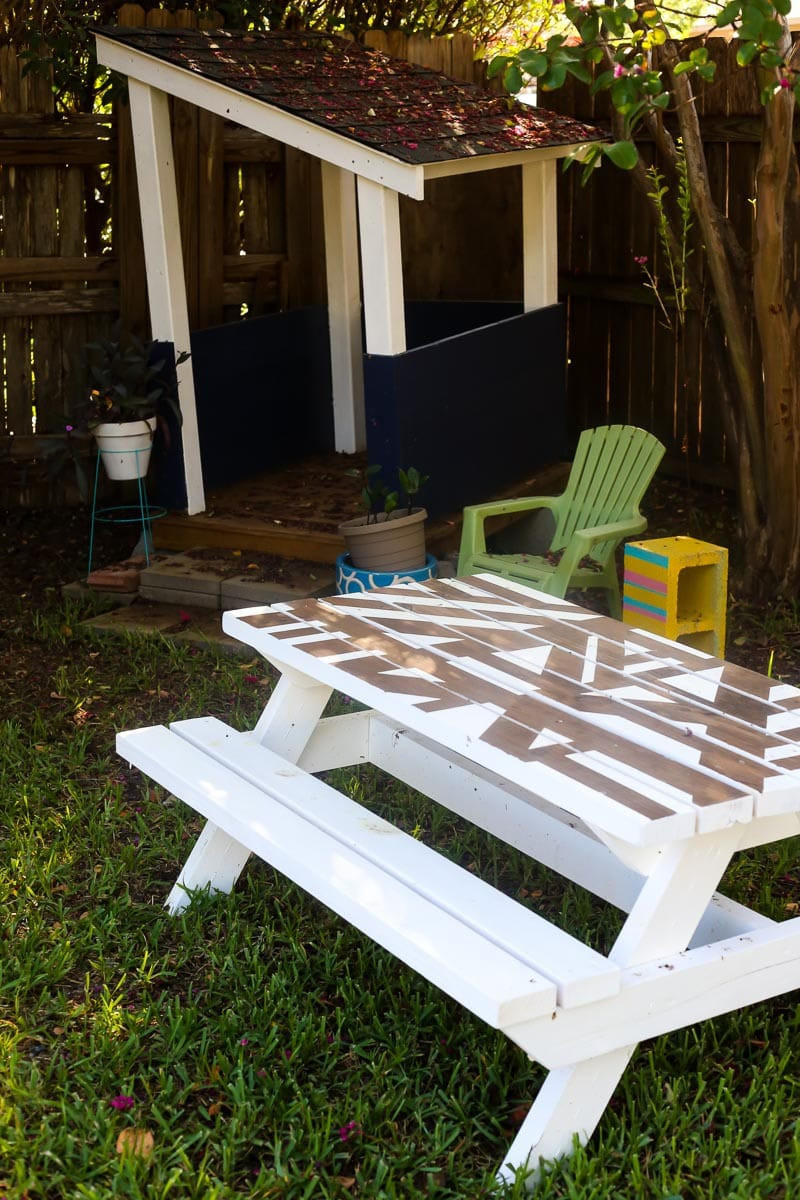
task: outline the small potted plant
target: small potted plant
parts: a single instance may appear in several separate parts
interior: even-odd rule
[[[144,343],[133,334],[118,336],[111,339],[91,342],[85,348],[90,386],[89,394],[76,415],[76,421],[94,435],[106,471],[111,479],[135,479],[145,475],[148,467],[153,437],[158,422],[164,418],[164,406],[170,407],[180,424],[181,417],[174,374],[169,368],[166,357],[157,357],[156,342]],[[174,365],[178,366],[190,358],[187,351],[176,355]]]
[[[426,553],[424,524],[428,514],[423,507],[415,505],[415,498],[429,477],[413,467],[397,470],[399,489],[389,490],[382,477],[380,465],[370,465],[362,472],[355,470],[347,472],[361,481],[361,502],[366,514],[339,524],[339,532],[344,539],[348,551],[337,559],[337,589],[340,593],[365,590],[398,582],[420,581],[436,575],[436,561]],[[404,505],[399,504],[400,492],[404,497]]]

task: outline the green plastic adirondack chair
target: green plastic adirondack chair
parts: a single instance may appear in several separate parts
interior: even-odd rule
[[[621,605],[614,550],[623,539],[642,533],[648,525],[638,506],[666,449],[652,434],[635,426],[611,425],[582,432],[565,492],[558,497],[530,497],[465,507],[458,567],[459,576],[488,571],[563,598],[568,588],[606,588],[611,616],[621,618]],[[486,546],[485,523],[489,517],[530,512],[548,509],[556,526],[548,545],[535,547],[539,553],[528,553],[517,543],[514,553],[492,553]],[[501,536],[506,542],[515,535],[513,526]],[[529,522],[522,520],[523,534],[530,533]]]

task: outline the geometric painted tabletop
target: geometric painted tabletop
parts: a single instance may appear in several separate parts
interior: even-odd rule
[[[661,844],[773,814],[800,810],[800,690],[564,601],[490,575],[477,575],[226,613],[222,624],[227,632],[256,648],[279,669],[290,667],[332,687],[441,746],[464,756],[541,800],[574,815],[591,827],[639,845]]]

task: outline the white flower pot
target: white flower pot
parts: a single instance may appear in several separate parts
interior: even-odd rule
[[[137,479],[144,476],[148,470],[154,432],[156,427],[156,418],[152,417],[145,420],[99,424],[92,429],[107,475],[113,480]]]

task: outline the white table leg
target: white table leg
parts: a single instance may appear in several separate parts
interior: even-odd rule
[[[281,676],[253,732],[257,740],[264,746],[292,762],[298,760],[319,720],[333,689],[294,672],[286,671]]]
[[[250,851],[209,821],[205,825],[164,904],[172,916],[176,915],[189,905],[191,891],[207,886],[213,891],[229,893],[235,884],[249,856]]]
[[[565,1068],[549,1072],[516,1136],[498,1173],[498,1179],[512,1182],[521,1164],[550,1160],[570,1155],[576,1136],[581,1145],[586,1144],[600,1120],[617,1085],[635,1049],[635,1044]],[[525,1181],[530,1188],[541,1173],[535,1168]]]
[[[295,763],[302,753],[330,697],[332,689],[294,673],[287,672],[281,676],[253,732],[258,741]],[[208,887],[213,891],[228,893],[233,889],[250,855],[251,851],[208,820],[205,825],[165,903],[171,914],[177,914],[189,904],[191,890]]]
[[[743,825],[729,828],[669,846],[645,882],[608,958],[622,966],[631,966],[686,949],[734,852],[741,842]],[[540,1174],[540,1162],[569,1154],[576,1136],[582,1145],[591,1137],[635,1049],[636,1043],[549,1072],[498,1173],[499,1179],[512,1180],[521,1165],[531,1167],[526,1183],[531,1188]]]

